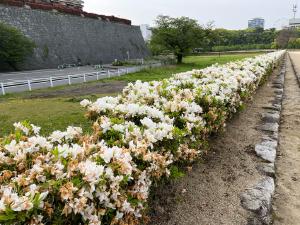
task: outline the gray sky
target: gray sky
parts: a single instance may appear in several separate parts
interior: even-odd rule
[[[296,3],[300,3],[300,0],[85,0],[85,11],[92,12],[100,14],[117,16],[132,20],[133,24],[137,25],[142,24],[148,24],[153,25],[153,22],[157,15],[169,15],[173,17],[186,16],[198,20],[201,24],[205,24],[210,21],[214,21],[216,27],[221,27],[231,29],[241,29],[246,28],[248,19],[255,17],[263,17],[266,21],[266,27],[280,27],[282,23],[287,23],[287,19],[292,17],[292,5]],[[300,17],[300,4],[299,7],[299,13],[296,14]]]

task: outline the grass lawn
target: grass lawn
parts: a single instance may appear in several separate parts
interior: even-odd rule
[[[184,58],[184,63],[181,65],[166,66],[166,67],[152,69],[150,70],[145,70],[132,74],[124,75],[126,76],[111,78],[117,80],[121,80],[131,82],[138,80],[146,81],[159,80],[170,77],[173,74],[188,71],[194,69],[199,69],[204,68],[216,63],[223,64],[231,61],[240,60],[248,57],[252,57],[258,55],[258,53],[251,53],[247,54],[224,55],[219,56],[189,56]]]
[[[16,94],[11,94],[0,98],[0,137],[9,134],[13,129],[12,124],[17,121],[27,120],[34,124],[42,127],[42,134],[46,135],[55,130],[64,130],[68,125],[81,126],[85,131],[89,131],[91,123],[84,117],[85,110],[80,107],[79,103],[82,98],[72,98],[63,95],[56,98],[30,98],[31,94],[40,92],[45,93],[54,92],[58,90],[72,88],[76,86],[80,87],[90,85],[96,82],[90,82],[92,83],[79,84],[69,87],[58,87],[50,89],[37,90],[32,92],[27,92]],[[221,57],[217,56],[197,56],[185,57],[183,65],[175,65],[152,69],[143,70],[139,72],[97,82],[111,82],[111,80],[117,80],[129,82],[133,82],[137,80],[150,81],[163,79],[169,77],[173,74],[199,68],[204,68],[213,64],[218,63],[222,64],[227,62],[257,55],[257,53],[253,53],[249,54],[223,55]],[[106,94],[86,96],[85,97],[94,99],[106,95]]]
[[[66,99],[62,98],[62,99],[53,98],[55,99],[18,99],[10,100],[4,103],[0,103],[0,134],[7,134],[11,131],[13,122],[27,120],[34,124],[42,126],[42,133],[47,134],[54,130],[61,129],[65,129],[67,125],[77,125],[81,126],[86,129],[87,129],[90,125],[88,120],[84,118],[84,109],[82,109],[78,103],[70,102]]]

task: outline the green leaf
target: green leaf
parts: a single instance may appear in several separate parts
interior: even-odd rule
[[[37,193],[34,197],[32,202],[34,206],[34,208],[38,208],[40,204],[41,200],[40,199],[40,193]]]
[[[181,178],[185,176],[185,173],[178,168],[177,166],[173,165],[170,167],[170,174],[171,172],[170,177],[173,179],[177,179]]]
[[[54,158],[58,158],[59,156],[59,151],[57,147],[56,147],[50,152],[56,157]]]
[[[5,213],[6,214],[0,214],[0,221],[5,221],[14,220],[16,217],[16,212],[15,212],[9,208],[6,208]]]

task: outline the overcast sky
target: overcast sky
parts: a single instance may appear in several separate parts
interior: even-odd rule
[[[216,27],[221,27],[231,29],[241,29],[246,28],[248,19],[255,17],[263,17],[266,21],[266,27],[280,27],[282,23],[287,23],[287,19],[293,16],[292,5],[296,3],[300,3],[300,0],[85,0],[85,11],[108,15],[112,15],[132,20],[133,24],[137,25],[142,24],[148,24],[153,25],[153,22],[157,15],[168,15],[173,17],[186,16],[198,20],[201,24],[205,24],[210,21],[214,21]],[[299,6],[299,18],[300,16],[300,4]]]

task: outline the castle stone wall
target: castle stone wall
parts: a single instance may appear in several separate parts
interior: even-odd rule
[[[88,18],[49,11],[37,10],[4,5],[0,5],[0,21],[20,29],[23,33],[34,41],[37,47],[33,55],[29,57],[24,64],[19,66],[22,69],[34,69],[55,68],[59,65],[66,63],[70,64],[75,63],[80,59],[83,64],[89,64],[110,63],[116,59],[122,60],[127,58],[127,52],[129,52],[130,58],[143,58],[148,56],[149,52],[144,41],[139,27],[105,21],[97,19]]]

